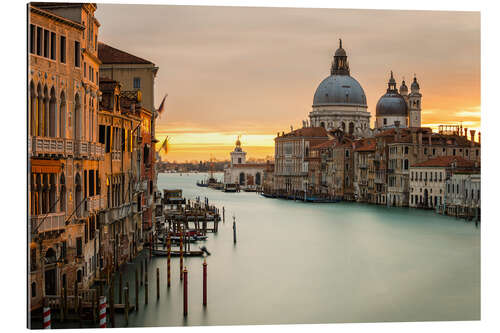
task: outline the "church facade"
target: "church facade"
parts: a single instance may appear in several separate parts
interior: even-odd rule
[[[231,157],[229,165],[226,166],[224,170],[224,184],[237,184],[241,190],[259,190],[263,183],[264,171],[268,165],[265,163],[248,163],[246,160],[246,152],[241,147],[241,142],[238,137],[234,150],[230,154]]]

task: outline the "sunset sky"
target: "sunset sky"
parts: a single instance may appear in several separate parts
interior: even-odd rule
[[[422,126],[462,123],[464,127],[480,129],[480,12],[403,11],[282,8],[217,7],[157,5],[132,5],[98,4],[96,15],[101,24],[99,39],[110,45],[154,62],[159,68],[156,80],[155,96],[157,106],[167,92],[166,110],[157,126],[157,137],[161,142],[167,134],[170,138],[170,152],[162,158],[171,161],[218,159],[227,159],[238,134],[249,157],[260,158],[274,155],[273,140],[277,133],[299,127],[310,112],[314,93],[319,83],[329,75],[330,64],[340,37],[347,52],[352,76],[358,80],[366,93],[373,127],[376,102],[385,92],[391,69],[399,86],[404,76],[409,87],[415,72],[419,81],[422,95]]]

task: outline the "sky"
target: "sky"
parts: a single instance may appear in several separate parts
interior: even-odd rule
[[[169,152],[161,158],[170,161],[228,159],[237,137],[241,135],[242,146],[250,158],[273,158],[275,133],[300,127],[311,111],[314,92],[321,81],[328,76],[332,59],[340,37],[347,54],[352,76],[361,84],[365,92],[373,127],[377,100],[385,93],[391,69],[399,86],[403,77],[409,86],[415,74],[418,78],[422,95],[422,125],[436,128],[440,124],[460,124],[468,128],[480,129],[480,12],[369,10],[195,6],[98,4],[96,15],[100,22],[99,39],[110,45],[151,61],[159,67],[155,83],[155,99],[158,106],[163,96],[168,93],[164,111],[155,130],[160,141],[169,136]]]

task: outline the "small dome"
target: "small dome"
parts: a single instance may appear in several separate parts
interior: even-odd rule
[[[408,90],[408,87],[406,85],[404,80],[403,80],[399,90],[401,94],[406,92],[407,94]]]
[[[416,76],[415,76],[413,81],[411,85],[411,89],[412,91],[417,90],[419,90],[419,85],[417,81]]]
[[[346,51],[341,47],[337,49],[335,53],[335,56],[339,56],[346,57],[347,55],[346,56]]]
[[[376,116],[399,116],[406,117],[408,108],[406,102],[402,96],[398,93],[388,92],[380,98],[376,106]]]
[[[331,75],[324,79],[319,85],[314,95],[313,106],[339,104],[344,105],[349,104],[366,106],[366,96],[364,91],[360,84],[353,77],[346,75]]]

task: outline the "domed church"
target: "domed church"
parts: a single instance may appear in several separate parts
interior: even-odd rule
[[[350,70],[346,52],[342,47],[342,41],[339,39],[339,47],[335,52],[330,71],[330,75],[319,84],[314,95],[312,110],[309,115],[311,127],[323,127],[329,130],[340,128],[345,132],[357,136],[367,136],[370,132],[370,114],[367,110],[367,101],[365,93],[358,81],[350,75]]]
[[[392,70],[388,84],[388,88],[386,92],[379,100],[376,106],[376,122],[375,126],[377,129],[392,128],[398,126],[402,128],[413,127],[421,127],[421,95],[419,90],[420,88],[415,76],[411,88],[411,93],[408,95],[408,88],[404,80],[403,80],[399,90],[396,87],[396,83]]]

